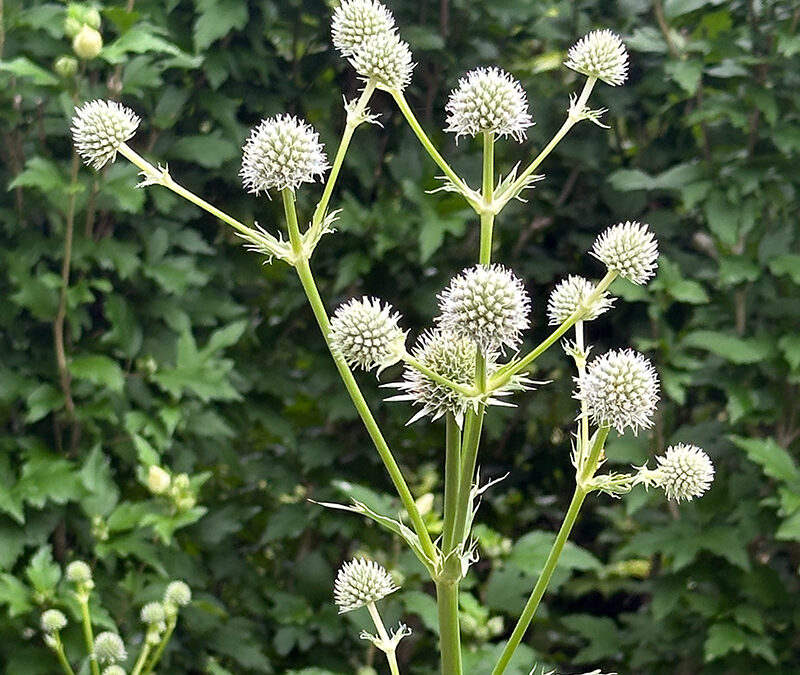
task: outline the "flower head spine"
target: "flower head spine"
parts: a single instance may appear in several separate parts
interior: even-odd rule
[[[638,285],[645,284],[655,273],[657,267],[658,247],[653,233],[648,230],[648,226],[634,221],[625,221],[607,229],[595,240],[591,254],[605,264],[609,270],[617,272],[621,276]]]
[[[626,81],[628,73],[628,53],[620,38],[609,29],[593,31],[583,37],[574,45],[570,48],[565,65],[570,68],[589,77],[593,77],[601,80],[612,86],[617,86],[622,84]]]
[[[252,129],[243,149],[242,167],[240,173],[246,190],[257,195],[272,189],[279,190],[289,189],[296,190],[302,183],[313,182],[329,168],[318,134],[311,126],[292,115],[285,114],[275,116],[262,121],[258,126]]]
[[[114,160],[118,151],[135,133],[141,120],[128,108],[114,101],[94,100],[80,107],[76,107],[71,129],[75,149],[85,162],[98,170],[107,163]]]
[[[456,133],[456,139],[463,135],[474,136],[482,132],[492,132],[500,136],[510,136],[520,143],[525,137],[526,129],[534,124],[528,111],[527,98],[519,82],[506,72],[496,67],[474,69],[459,81],[459,86],[451,92],[446,107],[448,113],[446,131]]]
[[[599,426],[611,426],[621,433],[628,427],[632,428],[635,434],[642,428],[650,427],[658,399],[658,377],[651,363],[640,353],[629,349],[611,351],[593,359],[588,365],[585,373],[577,378],[578,390],[575,397],[585,403],[591,421]]]
[[[374,561],[361,559],[355,559],[343,564],[337,575],[334,586],[334,599],[340,613],[348,612],[377,601],[400,589],[394,583],[390,574],[380,565]]]

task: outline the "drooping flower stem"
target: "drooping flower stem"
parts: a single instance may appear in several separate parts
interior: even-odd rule
[[[395,648],[388,648],[392,643],[387,632],[376,606],[374,602],[371,602],[366,605],[377,631],[381,641],[387,648],[382,650],[386,656],[389,666],[391,675],[400,675],[399,667],[397,662]]]
[[[414,530],[419,538],[422,549],[430,560],[436,560],[436,549],[404,477],[350,369],[342,357],[331,351],[332,358],[348,393],[360,417],[388,472],[400,499],[409,516]],[[300,256],[295,266],[297,274],[326,343],[330,351],[328,315],[318,290],[307,258]],[[281,192],[291,245],[296,252],[302,249],[302,245],[292,190],[286,189]]]
[[[441,675],[462,675],[462,667],[458,600],[459,590],[459,582],[449,583],[442,581],[436,584],[437,603],[440,639]]]
[[[583,118],[571,114],[573,110],[582,111],[586,104],[597,79],[593,77],[588,77],[581,92],[575,104],[571,104],[570,111],[567,118],[548,144],[540,152],[509,187],[504,190],[503,194],[509,193],[514,194],[522,188],[530,176],[532,176],[537,168],[567,134],[576,123]]]
[[[369,100],[375,89],[375,83],[370,79],[366,84],[354,108],[348,111],[346,123],[338,149],[324,187],[323,194],[314,211],[311,224],[312,234],[310,238],[314,239],[313,235],[323,224],[330,199],[352,137],[356,129],[364,120],[364,115]]]
[[[602,427],[598,431],[583,470],[579,475],[573,496],[564,519],[535,586],[497,663],[492,671],[491,675],[500,675],[504,673],[516,649],[520,643],[533,618],[555,570],[562,552],[579,514],[580,510],[589,491],[585,486],[596,470],[598,461],[610,429],[609,427]]]

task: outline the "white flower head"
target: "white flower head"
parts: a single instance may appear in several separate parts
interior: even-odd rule
[[[586,404],[588,414],[592,422],[599,426],[612,426],[620,433],[630,426],[636,434],[640,428],[649,428],[652,424],[652,416],[657,405],[659,387],[657,374],[651,363],[640,353],[628,349],[611,351],[593,359],[588,365],[585,373],[577,379],[578,388],[575,397]]]
[[[446,107],[448,113],[446,131],[455,133],[457,138],[468,135],[473,137],[482,132],[493,132],[500,136],[510,136],[520,143],[525,137],[527,128],[534,124],[528,110],[527,98],[519,82],[506,72],[496,67],[475,69],[459,80],[458,88],[451,92]]]
[[[411,52],[407,43],[401,40],[395,31],[391,31],[368,36],[364,39],[359,47],[349,59],[355,70],[365,82],[371,80],[380,88],[390,91],[400,92],[409,84],[414,66]]]
[[[107,631],[99,634],[95,637],[94,644],[94,652],[98,661],[102,663],[113,663],[123,661],[127,658],[127,652],[122,638],[118,634]]]
[[[443,330],[452,332],[459,336],[473,340],[483,352],[496,350],[505,346],[515,349],[521,341],[521,333],[529,327],[530,298],[521,281],[513,272],[498,264],[473,266],[452,279],[449,286],[438,296],[441,315],[436,319]]]
[[[355,559],[343,564],[338,573],[334,585],[334,599],[340,614],[354,610],[379,600],[400,589],[394,583],[390,574],[379,564],[371,560]]]
[[[658,249],[654,234],[648,230],[648,225],[632,221],[625,221],[607,229],[595,240],[591,254],[605,264],[609,270],[615,271],[621,276],[636,284],[645,284],[655,273],[657,267]]]
[[[76,107],[71,129],[75,149],[85,162],[98,170],[110,161],[114,160],[121,146],[135,134],[140,121],[139,117],[128,108],[114,101],[95,100],[85,104],[81,107]]]
[[[331,27],[332,40],[335,48],[345,57],[352,56],[360,47],[366,38],[376,35],[385,35],[393,30],[395,22],[392,13],[382,4],[376,0],[343,0],[340,5],[336,7],[332,16]]]
[[[163,604],[159,602],[149,602],[142,607],[140,613],[140,618],[142,622],[148,625],[164,623],[166,616]]]
[[[656,457],[658,467],[653,471],[644,470],[645,477],[644,482],[663,488],[668,498],[679,502],[683,499],[689,501],[704,494],[710,487],[714,478],[714,466],[708,455],[698,446],[681,443],[667,448],[665,455]]]
[[[126,671],[121,666],[115,665],[110,665],[103,670],[102,675],[126,675]]]
[[[404,354],[406,334],[397,325],[399,316],[387,302],[384,306],[378,298],[364,297],[360,299],[352,299],[339,307],[332,318],[330,324],[329,338],[332,350],[341,355],[350,366],[358,367],[368,371],[377,367],[380,371],[400,360]]]
[[[582,277],[577,275],[570,275],[556,286],[548,298],[547,313],[549,320],[549,325],[559,325],[565,322],[583,304],[585,313],[580,320],[585,321],[593,320],[610,309],[613,305],[613,299],[605,292],[589,307],[584,306],[596,285]]]
[[[68,564],[65,571],[65,575],[68,581],[75,584],[93,584],[91,567],[84,561],[77,560]]]
[[[40,622],[41,628],[44,633],[49,634],[62,630],[67,624],[67,620],[64,613],[57,609],[48,609],[41,616]]]
[[[191,602],[192,596],[190,587],[184,582],[179,580],[170,582],[167,586],[164,592],[163,600],[165,604],[175,606],[186,606]]]
[[[296,117],[288,114],[283,114],[264,120],[256,127],[252,129],[243,149],[242,167],[240,171],[244,186],[248,192],[258,195],[271,189],[280,190],[287,189],[296,190],[299,185],[306,182],[313,182],[329,168],[318,134],[312,127]]]
[[[583,37],[570,48],[565,65],[570,68],[589,77],[594,77],[603,81],[612,86],[622,85],[626,80],[628,73],[628,53],[624,44],[618,36],[610,30],[594,30]]]

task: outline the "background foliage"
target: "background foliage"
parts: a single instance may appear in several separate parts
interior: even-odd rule
[[[0,295],[0,662],[8,675],[53,672],[54,663],[37,630],[40,610],[53,605],[74,611],[58,566],[78,557],[91,561],[106,609],[101,621],[141,640],[135,610],[178,576],[196,591],[167,655],[168,672],[325,674],[354,672],[375,658],[356,637],[364,616],[338,617],[331,601],[332,576],[342,559],[366,551],[392,569],[405,588],[388,606],[416,629],[401,656],[408,674],[432,674],[435,608],[417,563],[384,533],[355,517],[326,511],[306,500],[388,500],[389,484],[338,380],[289,267],[261,265],[225,227],[161,189],[135,190],[136,171],[121,161],[96,176],[72,157],[68,129],[73,103],[101,96],[121,99],[145,120],[133,147],[165,163],[185,185],[240,217],[278,223],[276,204],[244,195],[237,176],[242,142],[258,119],[287,110],[308,118],[332,153],[343,124],[341,92],[351,97],[359,84],[328,43],[329,5],[316,0],[142,0],[102,5],[104,50],[71,78],[56,74],[53,61],[70,53],[62,4],[4,0],[0,38],[0,183]],[[534,301],[534,338],[544,335],[546,294],[566,273],[600,274],[585,252],[603,226],[634,217],[652,224],[663,250],[658,278],[644,290],[618,284],[619,308],[589,330],[597,350],[630,344],[647,351],[661,372],[664,393],[655,431],[611,446],[610,464],[640,463],[676,440],[704,445],[719,468],[711,494],[678,510],[641,491],[619,502],[594,498],[583,514],[553,590],[534,625],[519,674],[538,661],[574,671],[600,667],[625,673],[785,673],[800,669],[800,415],[800,259],[797,200],[800,183],[800,12],[789,3],[700,0],[589,2],[486,2],[393,0],[390,5],[418,63],[408,98],[455,166],[477,185],[479,148],[466,141],[457,146],[440,132],[446,96],[464,70],[497,63],[523,80],[536,122],[525,145],[501,144],[498,164],[504,171],[547,141],[562,120],[576,75],[561,66],[566,48],[593,27],[620,31],[632,53],[631,82],[619,89],[598,86],[593,102],[608,107],[609,131],[579,125],[543,166],[547,176],[525,202],[506,209],[498,225],[496,255],[525,279]],[[355,293],[378,294],[395,303],[416,334],[434,313],[435,296],[453,273],[476,258],[477,224],[456,196],[424,193],[435,185],[435,171],[386,97],[375,100],[384,128],[359,129],[334,201],[344,209],[337,234],[324,240],[313,260],[329,309]],[[486,496],[481,512],[481,561],[471,572],[462,597],[469,673],[479,673],[530,590],[570,493],[569,434],[574,412],[568,359],[553,349],[535,375],[554,382],[489,420],[481,475],[512,474]],[[440,481],[442,429],[423,422],[406,429],[407,407],[385,403],[372,377],[363,381],[422,503]],[[190,475],[200,506],[177,511],[146,491],[146,467],[154,462]],[[299,193],[307,213],[318,195],[311,189]],[[63,333],[64,361],[59,368],[56,347]]]

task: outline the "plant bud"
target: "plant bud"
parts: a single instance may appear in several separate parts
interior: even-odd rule
[[[348,612],[377,601],[400,589],[394,583],[390,574],[378,563],[361,559],[356,559],[345,563],[338,572],[334,587],[334,597],[340,613]]]
[[[44,612],[41,617],[41,627],[43,632],[50,634],[62,630],[67,624],[67,620],[64,614],[59,610],[55,609],[51,609]]]
[[[85,24],[73,39],[72,47],[76,55],[83,60],[91,60],[98,56],[103,46],[103,40],[101,34],[95,29]]]
[[[54,63],[54,71],[61,77],[66,79],[72,77],[76,74],[78,67],[78,60],[71,56],[59,56]]]
[[[151,465],[148,471],[147,482],[147,486],[150,492],[155,495],[162,495],[166,493],[170,487],[171,479],[170,475],[164,469],[157,465]]]

